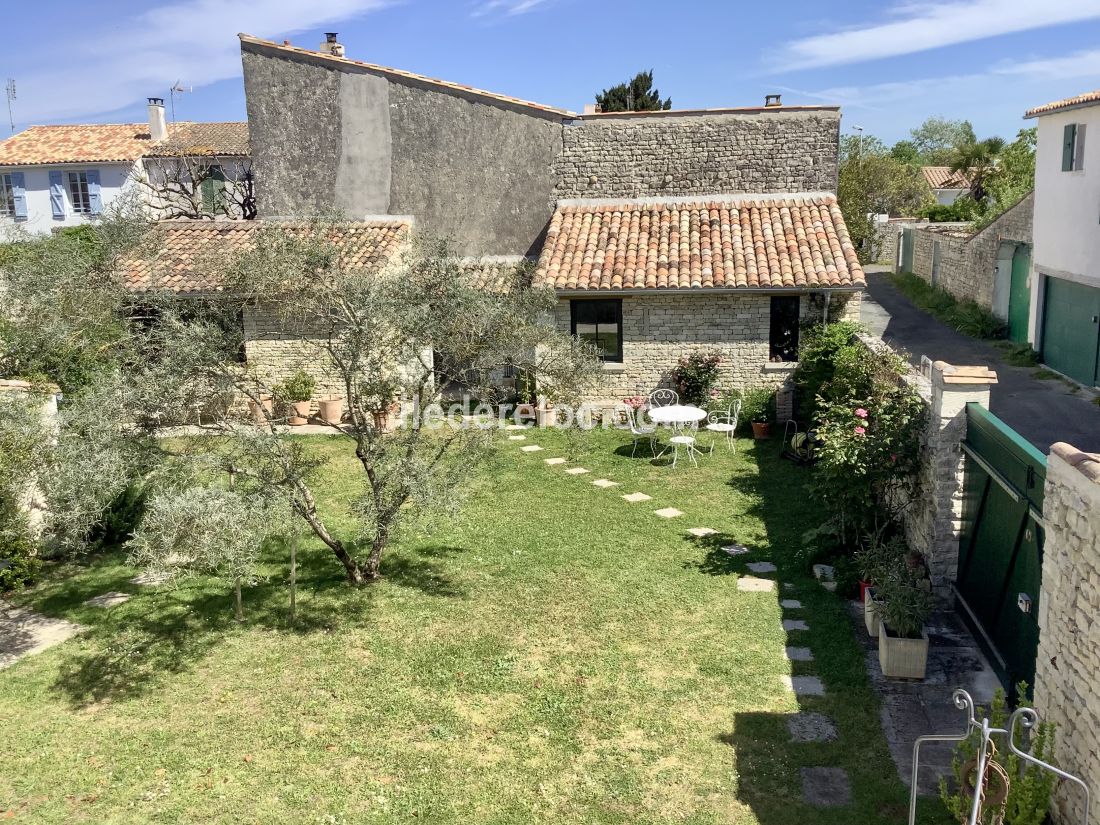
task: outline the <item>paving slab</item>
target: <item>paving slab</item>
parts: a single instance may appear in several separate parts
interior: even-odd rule
[[[838,737],[837,729],[834,721],[825,715],[811,712],[803,712],[787,717],[787,726],[793,742],[824,742],[835,741]]]
[[[130,583],[141,586],[157,586],[166,583],[170,577],[168,573],[151,571],[144,571],[130,579]]]
[[[683,515],[683,512],[675,508],[669,507],[656,510],[654,514],[664,518],[675,518]]]
[[[732,544],[730,545],[726,545],[721,548],[723,551],[732,556],[741,555],[749,553],[749,548],[740,544]]]
[[[783,582],[781,587],[785,590],[791,590],[795,589],[795,585],[790,582]]]
[[[602,488],[609,488],[619,486],[619,483],[610,480],[604,479],[597,479],[590,482],[595,486]]]
[[[825,582],[833,582],[835,579],[835,571],[833,567],[825,564],[816,564],[812,566],[813,575],[818,581]]]
[[[511,441],[521,441],[526,440],[526,435],[511,435],[506,438]]]
[[[807,696],[823,696],[825,692],[823,684],[817,676],[798,676],[782,675],[780,679],[787,689],[793,691],[798,697]]]
[[[777,570],[776,566],[770,562],[762,562],[752,562],[747,565],[748,569],[756,573],[763,573],[776,572]]]
[[[557,457],[544,460],[546,464],[553,466],[567,463],[567,459],[563,457]]]
[[[743,592],[773,592],[775,589],[775,582],[769,579],[765,579],[749,576],[740,576],[737,580],[737,590]]]
[[[24,657],[41,652],[72,637],[83,630],[83,626],[61,619],[47,617],[28,609],[15,607],[7,608],[0,606],[0,670],[7,667]]]
[[[806,621],[798,620],[786,619],[782,621],[783,630],[788,632],[793,631],[806,631],[810,629]]]
[[[543,448],[537,445],[529,445],[521,447],[521,451],[526,452],[532,452],[541,451]]]
[[[814,657],[809,647],[799,647],[789,646],[785,648],[785,657],[791,661],[813,661]]]
[[[573,467],[565,470],[566,473],[570,475],[576,475],[587,474],[590,472],[588,469],[580,467]]]
[[[803,790],[803,800],[808,804],[820,807],[839,807],[851,804],[852,796],[850,781],[846,769],[835,767],[804,767],[800,770]]]
[[[107,608],[124,603],[131,598],[131,594],[117,591],[111,591],[86,600],[83,604],[90,606]]]
[[[703,527],[695,527],[687,530],[687,533],[695,537],[700,538],[708,537],[717,533],[717,531],[711,528]]]
[[[640,492],[623,495],[622,498],[628,502],[635,503],[651,500],[652,497]]]
[[[511,424],[505,426],[505,430],[513,431],[530,429],[529,425]]]
[[[785,599],[780,601],[781,608],[788,609],[801,609],[803,606],[801,601],[793,599]]]

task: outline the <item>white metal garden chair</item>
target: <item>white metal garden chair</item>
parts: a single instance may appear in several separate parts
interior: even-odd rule
[[[650,407],[659,407],[675,405],[679,402],[679,397],[677,392],[668,388],[660,388],[650,393],[648,398]]]
[[[627,406],[626,413],[633,440],[631,457],[635,456],[637,446],[640,440],[648,440],[650,443],[650,450],[651,454],[655,453],[655,446],[657,429],[656,425],[643,424],[640,420],[640,410],[633,407]]]
[[[696,445],[696,439],[693,435],[676,435],[668,439],[669,444],[671,445],[674,451],[671,467],[675,468],[678,459],[678,455],[681,448],[685,450],[694,467],[698,468],[698,464],[695,457],[695,453],[698,452]]]
[[[715,443],[718,435],[724,435],[729,450],[736,452],[736,441],[734,437],[737,426],[742,404],[741,399],[735,399],[725,412],[719,410],[709,413],[708,422],[705,429],[712,434],[710,445],[710,453],[713,454]]]

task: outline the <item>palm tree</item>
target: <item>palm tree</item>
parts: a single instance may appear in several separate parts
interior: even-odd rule
[[[997,173],[999,156],[1005,146],[1005,141],[999,137],[991,137],[980,141],[970,140],[955,147],[952,153],[950,165],[951,172],[963,174],[969,181],[970,197],[977,203],[983,203],[988,195],[987,183]]]

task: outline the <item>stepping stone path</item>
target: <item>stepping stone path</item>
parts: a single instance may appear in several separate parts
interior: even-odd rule
[[[814,676],[796,676],[784,675],[780,677],[783,684],[788,690],[793,691],[798,697],[809,696],[824,696],[824,686],[818,677]]]
[[[704,527],[688,528],[687,533],[695,537],[702,538],[718,533],[713,529]]]
[[[674,518],[683,515],[683,512],[675,508],[669,507],[668,508],[664,508],[654,511],[654,514],[664,518]]]
[[[787,725],[793,742],[822,742],[835,741],[838,737],[835,723],[828,717],[822,714],[809,712],[804,712],[788,716]]]
[[[126,593],[115,591],[111,591],[89,599],[84,602],[85,605],[105,608],[124,603],[130,599],[131,595]]]
[[[573,475],[577,475],[586,474],[590,472],[589,470],[581,467],[573,467],[564,471],[568,474]]]
[[[820,564],[815,564],[813,567],[813,575],[825,589],[834,593],[836,589],[835,572],[834,568],[828,565]]]
[[[788,619],[782,621],[783,630],[788,632],[793,631],[805,631],[809,630],[808,624],[803,620],[792,620]]]
[[[526,440],[526,436],[522,435],[512,435],[508,436],[508,440],[515,441],[521,441]]]
[[[773,592],[775,589],[775,582],[769,579],[765,579],[749,576],[740,576],[737,580],[737,590],[743,592]]]
[[[553,458],[545,459],[545,463],[552,466],[556,465],[565,464],[567,461],[567,459],[558,457],[560,458]]]
[[[813,661],[814,657],[810,649],[806,647],[791,647],[789,646],[785,648],[785,657],[790,661]]]
[[[641,492],[634,492],[636,493],[627,494],[622,496],[623,499],[630,503],[638,503],[644,501],[651,500],[651,497]]]
[[[513,431],[518,430],[525,430],[530,428],[527,425],[511,424],[505,426],[505,430],[509,430]]]
[[[850,781],[846,769],[833,767],[803,767],[801,771],[804,801],[808,804],[820,807],[836,807],[849,805],[852,800]]]
[[[618,486],[620,485],[616,482],[605,479],[597,479],[591,482],[595,486],[602,488],[608,488]]]
[[[722,546],[723,551],[732,556],[746,554],[750,552],[746,546],[739,544],[734,544],[730,545]]]
[[[785,599],[780,601],[780,606],[785,609],[802,609],[802,604],[800,601],[792,599]]]
[[[526,452],[532,452],[541,451],[543,448],[537,445],[529,445],[521,447],[521,451]]]
[[[789,582],[783,582],[782,586],[784,590],[793,590],[794,588],[794,584]]]
[[[772,563],[768,562],[752,562],[747,565],[748,569],[755,573],[765,573],[776,572],[777,570],[776,566]]]
[[[47,617],[25,608],[8,608],[0,607],[0,669],[6,668],[25,656],[36,654],[64,641],[83,630],[81,626],[65,620]]]
[[[145,571],[130,579],[130,583],[141,586],[155,586],[166,583],[169,578],[168,574],[161,572]]]

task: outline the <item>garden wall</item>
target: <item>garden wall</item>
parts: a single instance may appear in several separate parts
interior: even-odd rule
[[[1043,719],[1056,723],[1056,758],[1060,767],[1083,778],[1094,793],[1100,790],[1100,454],[1086,454],[1062,442],[1053,444],[1048,458],[1044,505],[1044,541],[1039,611],[1040,634],[1034,691],[1036,707]],[[1082,820],[1081,792],[1063,783],[1055,795],[1055,823],[1076,823]]]
[[[700,294],[660,294],[623,297],[623,361],[619,363],[604,362],[604,383],[589,400],[617,400],[623,397],[649,393],[658,387],[671,385],[670,373],[682,356],[695,352],[719,352],[723,358],[718,386],[724,389],[783,385],[793,371],[794,363],[769,364],[770,295],[749,293]],[[831,295],[829,314],[830,320],[858,320],[861,292]],[[823,302],[820,295],[801,295],[800,315],[804,324],[822,318]],[[559,328],[567,333],[570,329],[570,302],[565,298],[558,303],[554,314]]]

